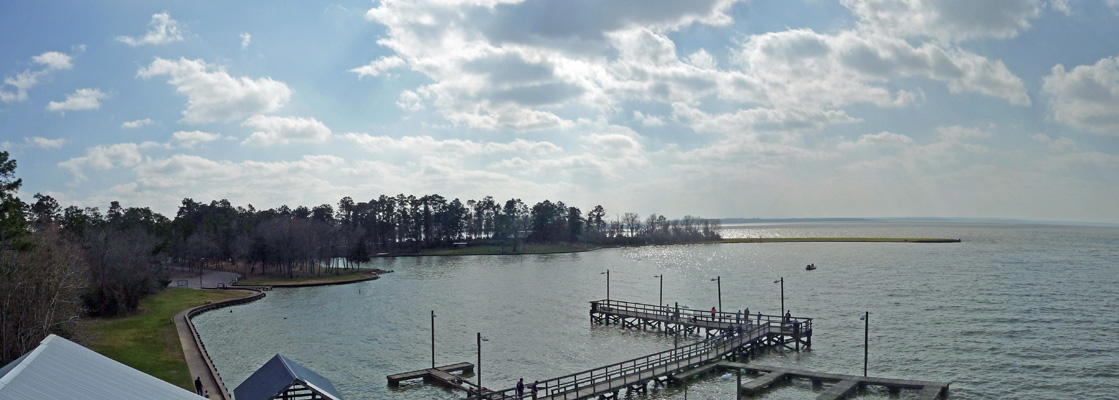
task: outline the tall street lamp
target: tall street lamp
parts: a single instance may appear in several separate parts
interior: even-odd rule
[[[481,379],[481,348],[482,337],[479,331],[477,334],[477,359],[476,372],[478,391],[478,395],[480,399],[483,393]]]
[[[780,283],[781,287],[781,310],[779,314],[782,316],[785,314],[784,300],[785,298],[784,293],[784,289],[783,278],[782,276],[779,280],[775,280],[774,283]]]
[[[606,299],[609,303],[610,297],[610,275],[609,270],[604,271],[606,272],[600,272],[600,274],[605,274],[606,276],[606,283],[607,283],[606,287],[607,289],[606,294]]]
[[[658,302],[658,306],[663,305],[663,273],[658,275],[654,275],[655,278],[659,278],[660,282],[660,293]]]
[[[868,353],[869,322],[869,312],[867,311],[864,316],[860,317],[860,320],[865,320],[864,327],[864,377],[868,376],[867,375]]]
[[[433,370],[435,367],[435,338],[434,323],[436,315],[435,315],[433,309],[431,312],[431,363]]]
[[[717,277],[710,280],[715,281],[717,281],[718,299],[718,310],[721,314],[722,313],[721,290],[721,276],[717,276]]]

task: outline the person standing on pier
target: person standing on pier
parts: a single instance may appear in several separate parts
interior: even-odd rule
[[[736,313],[736,317],[735,322],[736,324],[741,323],[741,317],[742,313],[741,310],[737,310]]]
[[[711,312],[711,318],[713,322],[716,318],[716,308],[714,307],[712,307]]]
[[[750,313],[748,308],[747,307],[744,314],[746,317],[746,318],[744,322],[747,324],[749,324],[749,321],[748,321]]]
[[[791,312],[789,311],[787,311],[784,317],[785,321],[784,320],[785,324],[786,324],[790,323],[791,319],[792,321]]]
[[[516,391],[518,398],[523,398],[525,388],[523,378],[520,378],[516,386]]]

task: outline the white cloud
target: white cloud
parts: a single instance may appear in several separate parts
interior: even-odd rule
[[[1048,4],[1051,8],[1064,14],[1067,16],[1071,16],[1072,12],[1069,2],[1072,0],[1049,0]]]
[[[141,127],[149,125],[153,123],[152,119],[145,118],[145,119],[129,121],[122,123],[121,127],[124,129],[132,129]]]
[[[59,112],[85,110],[92,110],[100,108],[100,100],[110,97],[98,88],[86,88],[79,89],[74,93],[67,96],[66,100],[60,102],[50,101],[46,108],[49,111],[55,111]]]
[[[4,81],[4,85],[0,85],[0,102],[8,103],[25,101],[27,98],[27,91],[39,83],[39,79],[44,78],[54,71],[72,69],[71,56],[62,53],[50,51],[32,57],[32,63],[43,66],[37,70],[27,69],[13,77],[6,77]],[[7,91],[7,86],[13,87],[15,91]]]
[[[1043,5],[1042,0],[985,0],[981,1],[959,0],[952,1],[936,0],[841,0],[842,4],[852,10],[862,21],[863,26],[867,29],[892,35],[933,37],[948,40],[962,40],[978,38],[994,38],[1001,39],[1012,38],[1030,27],[1030,20],[1037,18]]]
[[[240,34],[241,42],[241,47],[242,49],[246,49],[249,45],[251,41],[251,36],[249,33],[245,32]]]
[[[1015,105],[1029,105],[1030,101],[1023,82],[1000,61],[994,61],[958,48],[944,48],[930,42],[916,47],[901,39],[876,35],[865,36],[858,32],[847,31],[834,35],[824,35],[805,29],[755,35],[746,40],[733,60],[750,74],[758,77],[776,102],[802,105],[814,104],[837,105],[864,102],[885,106],[907,105],[916,98],[914,94],[904,91],[890,92],[883,83],[898,78],[918,76],[947,83],[951,93],[974,92],[1004,99]]]
[[[222,137],[218,134],[210,133],[199,131],[177,131],[172,134],[174,141],[181,147],[191,148],[196,144],[208,142],[216,140]]]
[[[437,154],[443,157],[460,157],[466,155],[490,155],[511,153],[521,155],[544,156],[562,152],[561,148],[550,142],[536,142],[516,139],[509,143],[481,142],[454,139],[438,140],[430,136],[408,136],[396,139],[385,136],[373,136],[362,133],[346,133],[341,136],[345,139],[351,141],[367,151],[382,153],[407,152],[414,154]]]
[[[893,147],[909,147],[914,143],[913,139],[908,136],[886,131],[875,134],[865,134],[859,137],[858,141],[850,142],[842,142],[836,147],[841,150],[845,150],[863,148]]]
[[[172,19],[168,12],[164,11],[153,15],[148,25],[150,29],[141,37],[137,38],[126,36],[118,36],[116,40],[133,47],[144,45],[159,45],[173,42],[182,41],[185,30],[181,30],[178,22]]]
[[[58,163],[58,166],[68,169],[74,174],[76,183],[86,180],[85,171],[89,169],[100,170],[105,170],[119,166],[133,166],[138,164],[143,160],[139,152],[141,145],[133,143],[121,143],[112,145],[101,145],[86,149],[86,155],[82,157],[77,157]]]
[[[772,109],[766,108],[741,109],[736,112],[712,115],[682,103],[673,103],[674,116],[690,124],[694,131],[701,133],[714,133],[726,135],[741,135],[754,136],[761,134],[788,136],[799,133],[808,133],[817,132],[831,125],[855,123],[861,121],[848,115],[844,111],[807,109],[779,108]]]
[[[322,123],[313,118],[279,117],[255,115],[242,122],[242,126],[252,127],[257,130],[241,144],[265,146],[280,144],[287,144],[293,141],[308,142],[325,142],[331,135],[331,130]]]
[[[67,142],[67,140],[63,138],[53,139],[49,139],[41,137],[31,137],[29,138],[25,138],[25,145],[32,147],[36,147],[44,149],[59,148]]]
[[[1052,68],[1052,73],[1043,79],[1043,91],[1049,96],[1055,120],[1094,133],[1119,137],[1119,71],[1119,57],[1103,58],[1093,65],[1082,65],[1074,67],[1071,71],[1067,71],[1063,65],[1057,65]]]
[[[692,54],[687,57],[687,62],[696,67],[704,69],[717,69],[717,63],[715,58],[704,49],[700,49],[700,50]]]
[[[395,56],[385,56],[371,62],[367,65],[349,70],[358,74],[359,78],[367,76],[377,77],[389,70],[406,66],[405,62],[402,58]]]
[[[53,70],[68,70],[73,68],[71,56],[58,52],[51,51],[32,57],[32,60],[36,63],[43,65],[48,69]]]
[[[274,112],[284,106],[291,97],[292,91],[286,84],[266,77],[254,80],[246,77],[234,78],[220,68],[213,72],[208,72],[209,67],[203,60],[189,60],[182,58],[176,61],[157,58],[149,66],[138,71],[137,76],[145,79],[160,75],[169,75],[168,83],[176,87],[176,91],[187,96],[188,101],[182,122],[193,124],[202,124],[234,121],[251,115]]]
[[[649,115],[645,114],[640,111],[635,110],[633,113],[634,120],[643,126],[648,127],[658,127],[662,126],[666,123],[663,118],[659,116]]]
[[[484,129],[510,129],[519,131],[573,128],[578,118],[561,116],[564,110],[579,108],[593,112],[611,112],[617,103],[627,99],[656,97],[667,91],[674,100],[694,100],[696,91],[708,96],[716,93],[715,71],[701,72],[702,68],[679,61],[674,54],[674,45],[664,34],[691,24],[723,25],[732,22],[726,13],[736,0],[708,0],[659,3],[654,7],[643,1],[629,0],[606,4],[590,1],[546,1],[504,4],[488,1],[450,3],[437,1],[403,2],[386,0],[367,12],[366,19],[386,25],[388,36],[377,43],[396,52],[350,71],[362,76],[380,76],[395,68],[406,68],[426,76],[434,82],[402,93],[397,104],[405,110],[433,109],[454,125]],[[727,96],[738,95],[745,80],[740,75],[724,78]],[[709,67],[705,62],[699,54],[691,60]]]

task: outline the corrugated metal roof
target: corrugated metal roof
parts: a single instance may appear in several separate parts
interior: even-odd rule
[[[329,398],[337,400],[343,400],[330,381],[311,370],[277,353],[273,358],[267,362],[234,390],[234,396],[236,400],[267,400],[286,389],[297,381],[302,382],[320,394]]]
[[[100,399],[143,400],[157,399],[176,400],[198,400],[200,396],[125,365],[51,333],[38,347],[0,370],[0,398],[5,400],[78,399]]]

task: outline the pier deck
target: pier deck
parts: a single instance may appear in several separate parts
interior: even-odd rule
[[[902,389],[919,390],[918,398],[923,399],[947,398],[950,382],[927,381],[874,377],[815,372],[796,369],[776,367],[761,365],[743,365],[739,367],[744,371],[751,373],[765,374],[760,377],[744,383],[740,389],[741,394],[751,396],[756,394],[763,388],[771,386],[776,380],[775,376],[779,376],[785,380],[794,379],[807,379],[812,381],[815,386],[824,383],[833,384],[830,388],[818,396],[817,400],[832,400],[844,398],[857,388],[864,388],[868,386],[883,386],[891,393],[896,393]]]
[[[794,350],[810,346],[811,319],[764,315],[747,318],[736,313],[716,313],[612,300],[591,301],[591,323],[615,324],[632,329],[652,329],[662,331],[666,334],[705,334],[706,340],[669,350],[557,378],[540,381],[535,399],[570,400],[601,398],[616,398],[621,390],[644,391],[649,383],[665,380],[680,381],[687,380],[716,368],[743,364],[731,363],[724,365],[726,359],[755,352],[766,347],[783,347]],[[480,396],[473,394],[468,399],[504,400],[517,398],[515,388],[491,392],[487,390]]]
[[[417,379],[434,380],[447,386],[458,387],[463,383],[460,375],[451,374],[451,372],[472,373],[474,369],[474,364],[467,362],[459,363],[396,374],[386,376],[388,385],[392,387],[399,386],[400,382]]]

